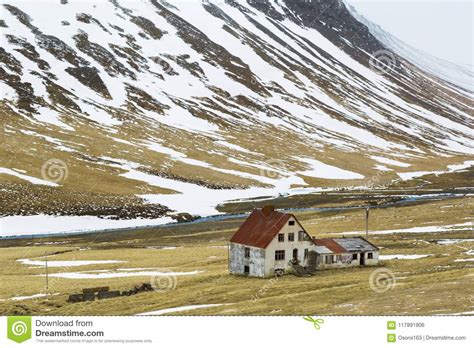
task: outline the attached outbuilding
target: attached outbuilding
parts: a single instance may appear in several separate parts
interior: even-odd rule
[[[354,237],[352,238],[319,238],[321,239],[314,238],[313,241],[316,246],[316,251],[320,256],[318,259],[317,269],[324,269],[371,265],[378,265],[379,249],[374,245],[362,237]]]
[[[244,222],[231,239],[229,245],[229,273],[258,277],[266,277],[276,275],[281,275],[290,270],[300,275],[308,274],[321,269],[356,266],[373,265],[378,264],[378,248],[362,237],[348,238],[324,238],[320,239],[312,238],[293,214],[276,211],[273,207],[269,206],[260,209],[255,209]]]

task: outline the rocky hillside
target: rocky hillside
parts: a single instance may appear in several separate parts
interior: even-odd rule
[[[215,206],[225,200],[287,194],[345,186],[382,186],[413,172],[449,170],[446,166],[467,161],[474,148],[472,92],[430,74],[390,50],[370,32],[367,26],[356,20],[341,0],[177,1],[25,1],[1,0],[0,101],[2,130],[0,177],[3,215],[64,215],[99,216],[121,220],[139,217],[158,218],[171,210],[200,214],[216,213]]]

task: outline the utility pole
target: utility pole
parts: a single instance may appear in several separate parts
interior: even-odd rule
[[[366,239],[368,239],[368,231],[369,215],[369,209],[371,208],[367,207],[366,208],[365,220],[366,224]]]
[[[49,290],[48,273],[48,268],[47,251],[45,254],[45,269],[46,273],[45,271],[46,280],[45,278],[46,284],[46,288],[47,292]]]

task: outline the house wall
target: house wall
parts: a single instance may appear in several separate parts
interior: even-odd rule
[[[325,254],[321,255],[318,261],[318,269],[324,269],[343,268],[348,267],[359,266],[360,262],[361,252],[357,253],[357,259],[352,260],[352,255],[357,252],[352,253],[336,254],[327,254],[327,255],[334,255],[336,262],[331,264],[326,263],[326,254]],[[379,251],[370,251],[373,255],[373,259],[368,259],[368,252],[362,252],[365,256],[365,265],[377,265],[379,258]],[[340,255],[341,259],[339,262],[337,256]]]
[[[251,247],[240,244],[234,243],[229,243],[229,269],[230,273],[235,274],[246,275],[244,272],[244,267],[249,265],[249,276],[260,277],[265,277],[265,249]],[[250,257],[248,258],[245,257],[245,248],[247,247],[250,249]]]
[[[278,235],[272,240],[266,249],[265,256],[265,276],[273,276],[275,269],[288,269],[289,265],[289,261],[293,258],[293,249],[298,248],[298,257],[301,266],[306,266],[308,259],[304,259],[304,249],[308,249],[308,252],[312,250],[313,244],[310,237],[306,235],[308,240],[300,241],[298,239],[298,232],[303,230],[302,226],[293,218],[291,217],[279,233],[283,233],[285,237],[283,242],[278,242]],[[275,260],[275,250],[285,250],[285,260],[279,261]],[[288,233],[295,233],[295,241],[292,242],[288,241]],[[291,226],[289,225],[289,221],[295,221],[295,225]]]
[[[365,260],[365,264],[368,265],[378,265],[379,261],[379,251],[372,251],[373,255],[373,259],[367,259],[367,256],[368,252],[364,253],[366,254]]]

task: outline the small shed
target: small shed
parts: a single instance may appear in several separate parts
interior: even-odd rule
[[[319,255],[317,269],[340,268],[344,267],[357,266],[374,265],[378,264],[379,254],[379,249],[374,245],[362,237],[354,237],[350,238],[313,238],[317,251]]]

